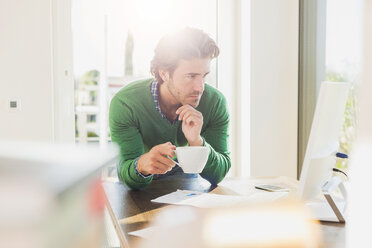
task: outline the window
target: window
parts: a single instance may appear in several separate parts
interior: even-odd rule
[[[352,1],[342,0],[327,0],[326,37],[326,80],[337,82],[349,82],[353,84],[346,107],[345,114],[345,119],[340,136],[340,146],[339,151],[348,154],[350,150],[355,134],[355,95],[357,88],[357,83],[361,73],[362,43],[363,12],[361,0]],[[340,168],[347,168],[347,160],[339,159],[336,166]]]
[[[151,77],[150,71],[150,62],[152,58],[154,49],[161,36],[171,30],[187,26],[200,28],[216,39],[216,12],[217,4],[216,0],[201,1],[195,0],[159,0],[155,1],[139,0],[112,0],[108,1],[94,0],[73,0],[72,20],[73,30],[75,85],[77,125],[76,138],[77,142],[105,142],[109,141],[108,116],[109,103],[117,91],[128,83],[141,78]],[[211,67],[211,72],[207,77],[207,82],[216,86],[216,68],[215,60]],[[87,119],[87,115],[94,116],[95,120]]]
[[[351,1],[345,0],[324,0],[309,1],[301,0],[301,30],[300,67],[299,124],[299,155],[298,164],[300,173],[312,122],[313,114],[315,107],[317,94],[321,82],[325,81],[342,82],[349,82],[353,85],[350,96],[347,103],[345,114],[345,119],[339,141],[340,145],[339,152],[348,153],[350,149],[354,135],[355,119],[355,94],[361,70],[362,32],[362,21],[363,17],[362,0]],[[336,165],[338,168],[347,168],[347,160],[339,160]]]

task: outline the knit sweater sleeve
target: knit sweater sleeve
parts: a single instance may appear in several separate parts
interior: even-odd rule
[[[139,175],[134,168],[135,160],[144,153],[144,147],[142,138],[139,129],[139,124],[135,117],[135,112],[133,108],[126,104],[124,100],[119,97],[114,97],[110,104],[109,121],[111,135],[112,141],[118,144],[120,148],[120,157],[118,167],[118,175],[119,179],[132,189],[139,189],[144,187],[151,183],[153,177],[152,176],[145,178]]]
[[[210,151],[209,157],[205,167],[200,175],[207,180],[212,184],[217,184],[222,181],[225,176],[229,170],[231,166],[230,154],[228,150],[228,136],[229,115],[227,109],[226,103],[226,99],[221,95],[220,99],[215,106],[215,107],[211,112],[213,113],[208,125],[205,130],[201,135],[203,137],[205,146],[209,147]]]

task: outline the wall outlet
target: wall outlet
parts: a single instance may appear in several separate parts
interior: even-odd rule
[[[20,111],[21,107],[21,101],[18,99],[11,99],[6,102],[8,111],[13,112],[15,112]]]

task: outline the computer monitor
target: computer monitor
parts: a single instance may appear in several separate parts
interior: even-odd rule
[[[330,179],[335,165],[335,154],[339,147],[339,138],[340,132],[344,119],[344,113],[350,87],[350,83],[330,82],[322,82],[315,110],[310,134],[303,163],[302,170],[297,195],[301,199],[308,201],[319,195],[322,191],[322,187],[326,181]]]

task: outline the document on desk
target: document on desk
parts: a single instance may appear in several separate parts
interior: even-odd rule
[[[222,195],[210,193],[206,193],[194,191],[184,190],[178,190],[171,193],[157,198],[150,201],[157,203],[162,203],[180,205],[187,205],[202,208],[207,208],[229,206],[240,204],[249,203],[254,203],[271,202],[280,199],[284,197],[289,193],[285,192],[258,192],[248,196],[234,195]]]

